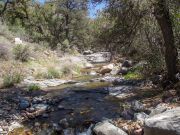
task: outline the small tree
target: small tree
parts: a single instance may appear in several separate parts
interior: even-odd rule
[[[154,14],[159,25],[161,29],[163,37],[165,50],[165,58],[167,70],[167,75],[169,80],[174,81],[176,80],[175,75],[177,73],[177,69],[176,65],[177,61],[177,50],[174,43],[174,36],[173,32],[172,23],[170,17],[168,8],[165,0],[156,0],[156,2],[154,2]]]

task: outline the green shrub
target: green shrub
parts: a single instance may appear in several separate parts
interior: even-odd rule
[[[134,72],[130,71],[128,74],[124,75],[124,78],[127,79],[138,79],[142,78],[142,75],[140,73],[136,72]]]
[[[13,53],[15,57],[16,60],[19,60],[23,62],[27,62],[30,56],[30,50],[28,46],[20,44],[16,45],[13,49]]]
[[[28,91],[35,91],[40,90],[40,86],[36,84],[30,84],[28,87]]]
[[[48,68],[47,78],[49,79],[58,78],[60,77],[60,75],[59,71],[52,67],[50,68]]]
[[[18,73],[10,73],[3,76],[3,86],[6,87],[11,87],[15,85],[16,84],[21,82],[23,78],[22,74]]]

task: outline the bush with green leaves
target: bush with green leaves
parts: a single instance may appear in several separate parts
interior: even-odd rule
[[[41,89],[39,85],[35,84],[30,84],[28,87],[28,91],[32,91],[30,92],[35,91],[36,91]]]
[[[13,50],[13,54],[14,54],[16,60],[19,60],[23,62],[27,62],[30,56],[30,48],[26,45],[19,44],[15,46],[14,46]]]

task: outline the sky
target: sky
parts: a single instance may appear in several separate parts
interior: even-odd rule
[[[96,5],[94,5],[91,3],[89,3],[89,16],[92,18],[96,18],[97,14],[97,12],[103,10],[101,9],[105,8],[106,4],[105,6],[105,3],[101,3]]]
[[[105,3],[104,3],[97,4],[95,5],[90,2],[88,7],[89,9],[89,17],[93,19],[96,18],[97,14],[97,12],[101,10],[106,6]],[[45,0],[38,0],[42,3],[44,3]]]

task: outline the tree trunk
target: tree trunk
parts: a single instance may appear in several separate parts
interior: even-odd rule
[[[167,9],[166,1],[164,0],[156,0],[156,2],[154,4],[154,13],[157,21],[161,29],[164,41],[165,51],[165,59],[167,71],[167,76],[171,81],[175,81],[175,75],[177,72],[177,66],[176,68],[177,60],[177,50],[174,43],[174,37],[173,32],[172,25],[170,17],[168,7]]]
[[[66,28],[65,29],[66,39],[69,40],[69,13],[67,12],[65,16],[65,26]],[[66,9],[69,10],[69,5],[68,0],[66,2]]]

